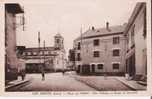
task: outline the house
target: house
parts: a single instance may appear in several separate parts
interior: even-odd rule
[[[17,79],[18,69],[18,59],[16,53],[16,30],[18,27],[19,26],[23,24],[18,24],[17,21],[18,20],[16,16],[18,14],[23,14],[24,12],[20,5],[17,3],[6,3],[5,6],[5,52],[6,50],[5,57],[5,79],[9,81],[9,80],[13,80]]]
[[[77,73],[84,74],[95,74],[106,75],[104,74],[111,75],[124,75],[125,71],[125,62],[124,57],[125,53],[124,51],[125,45],[124,47],[125,42],[125,38],[124,38],[123,34],[125,27],[125,25],[111,26],[110,27],[108,21],[106,24],[106,27],[96,29],[95,27],[92,27],[92,29],[88,29],[86,32],[82,33],[81,32],[81,36],[74,40],[75,57],[75,61],[76,69]]]
[[[125,29],[124,33],[126,40],[126,53],[125,57],[126,61],[126,71],[132,79],[141,80],[141,79],[145,79],[147,74],[147,51],[146,40],[147,36],[146,25],[146,3],[142,2],[138,2],[136,5],[132,14]]]

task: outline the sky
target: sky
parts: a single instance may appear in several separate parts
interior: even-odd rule
[[[40,31],[41,39],[41,46],[43,46],[43,42],[45,39],[46,46],[53,46],[54,44],[54,36],[58,33],[60,33],[64,38],[64,44],[67,54],[69,49],[73,48],[73,40],[77,38],[80,34],[80,31],[82,27],[82,32],[85,32],[88,28],[93,26],[97,28],[105,27],[107,21],[108,21],[110,26],[115,25],[122,25],[127,22],[132,13],[133,10],[136,4],[136,0],[34,0],[29,0],[25,0],[19,3],[23,6],[24,6],[25,14],[25,31],[23,32],[19,31],[21,27],[18,28],[17,39],[17,45],[23,45],[27,47],[38,47],[38,31]]]

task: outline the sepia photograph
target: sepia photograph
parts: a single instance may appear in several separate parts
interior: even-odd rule
[[[3,11],[4,15],[5,55],[4,75],[5,81],[4,88],[5,92],[36,92],[47,91],[51,92],[56,91],[60,92],[73,91],[143,91],[147,91],[148,82],[147,81],[148,77],[147,74],[147,35],[149,31],[147,29],[147,1],[131,0],[115,0],[113,3],[112,0],[46,0],[37,2],[33,0],[29,1],[23,0],[23,1],[3,3],[4,7]]]

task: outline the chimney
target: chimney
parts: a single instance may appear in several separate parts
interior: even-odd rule
[[[106,28],[109,32],[110,29],[109,28],[109,22],[106,22]]]

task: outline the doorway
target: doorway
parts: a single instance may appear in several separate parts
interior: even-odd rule
[[[129,72],[129,76],[134,77],[136,72],[135,65],[135,53],[131,56],[130,56],[128,61],[129,63],[128,62]]]
[[[95,73],[95,64],[92,64],[91,67],[92,69],[92,73]]]

